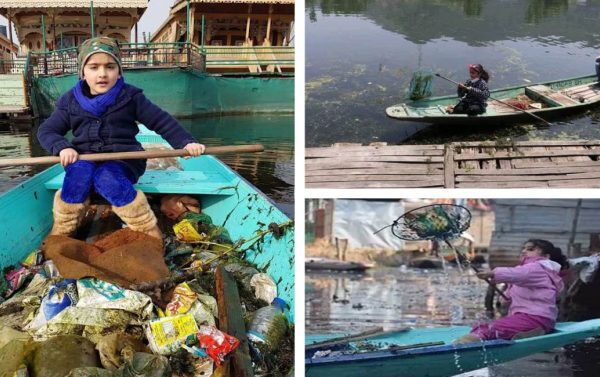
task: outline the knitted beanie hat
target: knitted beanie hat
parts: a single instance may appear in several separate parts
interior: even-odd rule
[[[119,75],[123,74],[120,49],[117,40],[109,37],[97,37],[86,40],[80,45],[78,57],[79,75],[80,79],[83,79],[84,66],[87,61],[93,54],[102,52],[112,56],[118,65],[119,69]]]

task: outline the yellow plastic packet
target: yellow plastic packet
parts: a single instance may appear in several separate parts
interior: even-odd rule
[[[198,296],[189,286],[186,281],[176,286],[174,291],[174,295],[172,301],[166,306],[165,313],[168,316],[187,313],[195,302]]]
[[[174,233],[179,240],[186,242],[193,242],[202,241],[206,239],[206,235],[204,233],[200,234],[196,229],[193,223],[189,219],[184,219],[178,223],[173,226]]]
[[[185,314],[176,316],[160,318],[155,320],[150,321],[146,327],[146,335],[149,341],[149,345],[153,352],[163,355],[167,355],[176,352],[185,341],[188,336],[195,334],[199,331],[197,324],[191,314]]]

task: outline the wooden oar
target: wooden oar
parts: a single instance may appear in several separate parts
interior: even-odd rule
[[[449,240],[445,239],[445,243],[456,253],[459,259],[456,263],[461,263],[460,259],[465,260],[466,260],[471,268],[478,274],[480,270],[471,263],[470,262],[460,251],[451,244]],[[510,300],[490,279],[486,278],[485,281],[499,294],[506,300]]]
[[[96,161],[139,159],[146,159],[170,157],[185,157],[190,155],[185,149],[177,149],[175,150],[155,150],[127,152],[84,154],[79,155],[79,160]],[[18,158],[14,159],[0,159],[0,167],[19,165],[35,165],[54,164],[60,162],[60,157],[56,156],[46,156],[44,157]],[[254,145],[220,146],[210,147],[206,147],[204,154],[250,153],[255,152],[263,152],[265,147],[259,144]]]
[[[489,98],[503,104],[516,110],[520,111],[533,117],[549,126],[552,126],[553,124],[534,114],[518,107],[510,104],[506,102],[490,96]],[[453,83],[457,85],[463,85],[451,79],[445,77],[438,73],[435,73],[435,77],[436,76]]]
[[[336,346],[358,341],[390,334],[395,333],[405,332],[411,329],[409,328],[404,328],[391,331],[383,331],[383,327],[377,327],[372,329],[362,332],[346,336],[339,337],[311,344],[305,346],[305,350],[309,351],[327,348],[332,348]]]

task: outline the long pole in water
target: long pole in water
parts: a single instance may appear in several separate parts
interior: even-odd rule
[[[445,243],[455,252],[459,259],[456,263],[461,263],[461,260],[466,260],[471,268],[477,273],[479,272],[479,269],[472,264],[470,262],[460,251],[451,244],[449,240],[445,239]],[[509,299],[490,279],[486,278],[485,281],[499,294],[506,300],[508,301]]]
[[[90,154],[83,154],[79,155],[79,160],[94,161],[121,160],[128,159],[143,159],[173,157],[186,157],[190,154],[184,149],[179,149],[175,150],[155,150],[127,152],[104,153]],[[22,158],[10,159],[0,159],[0,167],[19,165],[42,165],[60,163],[60,157],[56,156],[47,156],[43,157]],[[252,145],[220,146],[211,147],[207,147],[204,154],[248,153],[260,152],[264,152],[264,146],[259,144]]]
[[[518,107],[512,105],[504,101],[495,98],[491,96],[489,98],[505,105],[519,111],[529,115],[544,123],[549,126],[552,126],[553,124],[534,114]],[[435,73],[435,76],[439,77],[443,79],[458,85],[462,84],[455,81],[445,77],[438,73]]]

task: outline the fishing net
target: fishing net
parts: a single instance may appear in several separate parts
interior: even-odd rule
[[[458,237],[469,228],[471,218],[471,214],[469,210],[463,206],[448,204],[434,204],[420,207],[405,213],[397,219],[390,225],[378,231],[378,232],[390,226],[393,234],[397,237],[404,240],[450,240]]]
[[[432,96],[432,82],[433,76],[432,72],[428,71],[420,71],[415,73],[414,73],[409,86],[409,98],[414,101],[426,98]]]

